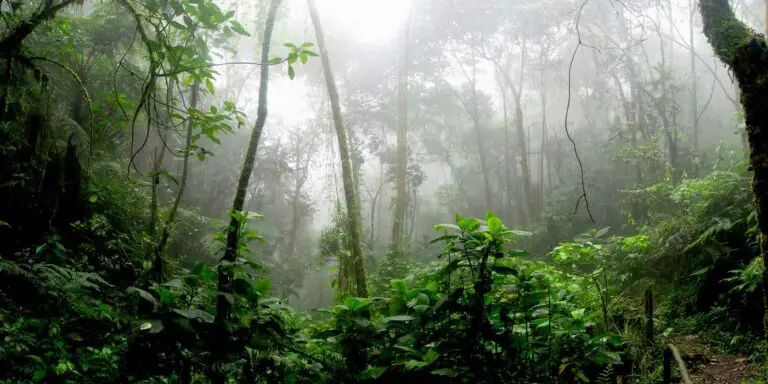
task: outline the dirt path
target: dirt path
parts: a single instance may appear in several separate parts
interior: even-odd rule
[[[685,361],[694,384],[711,383],[719,383],[736,384],[757,382],[756,365],[749,363],[747,357],[723,353],[699,336],[682,336],[673,338],[671,342],[679,349],[682,356]]]

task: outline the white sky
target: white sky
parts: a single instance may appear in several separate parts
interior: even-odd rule
[[[334,21],[335,27],[340,27],[348,31],[357,42],[370,43],[393,38],[406,18],[413,0],[318,0],[317,5],[323,19]]]

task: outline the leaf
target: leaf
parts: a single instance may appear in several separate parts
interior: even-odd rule
[[[288,70],[288,75],[291,80],[293,80],[295,77],[295,71],[293,67],[289,65]]]
[[[304,49],[303,48],[302,52],[307,55],[310,56],[314,57],[318,57],[320,55],[315,52],[310,50]]]
[[[257,292],[262,296],[264,296],[268,295],[272,287],[272,284],[271,280],[267,279],[262,279],[253,283],[253,289]]]
[[[496,232],[500,231],[503,227],[503,224],[501,220],[497,217],[490,217],[487,221],[487,225],[488,229],[492,232]]]
[[[410,321],[415,320],[415,318],[411,316],[405,315],[395,315],[397,316],[392,316],[382,319],[386,322],[394,322],[392,321],[401,322]]]
[[[334,329],[329,329],[331,330],[326,330],[315,334],[314,333],[313,338],[318,339],[326,339],[332,337],[338,336],[341,332],[341,331]]]
[[[241,35],[247,36],[251,36],[250,35],[244,28],[240,23],[234,20],[231,20],[230,22],[232,30],[237,33]]]
[[[154,305],[156,306],[159,304],[156,298],[150,293],[142,289],[134,287],[130,287],[125,291],[128,293],[136,293],[144,299],[150,302]]]
[[[393,290],[399,293],[404,293],[408,290],[408,286],[407,282],[403,279],[393,279],[389,282]]]
[[[211,79],[206,79],[206,85],[207,89],[211,95],[214,95],[215,93],[215,87]]]
[[[269,63],[273,65],[279,64],[284,60],[280,57],[272,57],[269,61]]]
[[[365,378],[374,379],[378,379],[381,375],[387,371],[388,367],[374,366],[370,366],[366,368],[366,370],[362,372],[362,374]]]
[[[195,26],[195,24],[193,20],[189,16],[185,14],[183,17],[184,22],[186,25],[187,29],[193,29]]]
[[[308,59],[308,55],[306,53],[302,53],[299,55],[300,61],[304,66],[307,63]]]
[[[172,311],[186,318],[194,320],[200,320],[207,323],[212,323],[215,319],[214,315],[204,311],[195,308],[189,309],[178,309],[174,308]]]
[[[517,269],[504,265],[493,265],[491,269],[495,272],[500,274],[507,275],[517,275],[518,273]]]
[[[622,339],[620,336],[616,335],[613,335],[609,337],[607,341],[609,345],[616,347],[620,346],[622,343]]]
[[[0,220],[0,227],[6,227],[10,228],[11,226],[7,222]]]
[[[450,229],[456,230],[459,231],[460,229],[457,225],[451,224],[437,224],[439,225],[435,225],[434,228],[437,231],[444,231]]]
[[[596,232],[598,233],[595,234],[595,238],[599,238],[603,236],[608,233],[611,228],[610,226],[603,228]]]
[[[562,375],[563,373],[569,365],[570,364],[561,364],[559,367],[559,374]]]
[[[456,370],[449,368],[440,368],[442,369],[437,369],[430,372],[430,373],[434,375],[445,376],[449,377],[454,378],[458,376],[458,372]]]
[[[88,200],[92,203],[94,203],[98,200],[98,196],[94,194],[95,195],[91,195]]]
[[[527,251],[523,250],[513,249],[514,250],[509,250],[506,254],[506,256],[511,257],[523,257],[528,256],[531,254]]]
[[[406,361],[405,366],[406,370],[412,370],[417,368],[421,368],[427,365],[427,363],[422,361],[414,360],[410,360]]]
[[[179,184],[178,180],[165,169],[160,169],[157,174],[166,178],[172,182],[177,185]]]
[[[621,358],[619,354],[615,352],[611,351],[604,350],[600,352],[604,355],[615,364],[620,364],[621,362]]]

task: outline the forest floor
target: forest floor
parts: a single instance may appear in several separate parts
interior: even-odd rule
[[[673,338],[671,342],[678,348],[688,368],[693,384],[708,383],[723,383],[732,384],[760,382],[757,372],[757,365],[750,363],[746,357],[725,353],[713,346],[700,336],[682,336]]]

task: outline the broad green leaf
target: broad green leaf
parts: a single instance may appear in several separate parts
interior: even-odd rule
[[[295,77],[295,71],[293,67],[294,66],[289,65],[288,68],[288,75],[291,80],[293,80]]]
[[[490,217],[487,221],[487,225],[488,229],[492,232],[496,232],[500,231],[503,227],[503,224],[501,220],[497,217]]]
[[[440,368],[442,369],[437,369],[430,372],[431,374],[440,376],[444,376],[454,378],[458,376],[458,372],[456,370],[449,368]]]
[[[406,315],[395,315],[397,316],[392,316],[382,319],[386,322],[394,322],[392,321],[400,322],[411,321],[415,319],[414,317]]]
[[[362,372],[363,377],[370,379],[378,379],[381,375],[387,371],[388,367],[376,366],[368,366],[365,371]]]
[[[406,280],[402,279],[392,279],[390,283],[391,286],[393,290],[399,293],[404,293],[407,291],[408,287]]]
[[[215,319],[214,315],[204,311],[195,308],[189,309],[178,309],[174,308],[172,311],[186,318],[195,320],[199,320],[208,323],[212,323]]]
[[[506,256],[513,257],[523,257],[531,255],[528,251],[516,249],[511,250],[507,251]]]
[[[517,275],[518,273],[517,269],[504,265],[493,265],[491,269],[495,272],[500,274],[509,275]]]
[[[212,95],[216,94],[215,93],[215,87],[211,79],[206,79],[206,85],[208,92]]]
[[[417,368],[421,368],[427,365],[427,363],[422,361],[414,360],[410,360],[406,361],[405,366],[406,370],[412,370]]]
[[[269,61],[269,63],[274,65],[279,64],[283,61],[283,58],[279,57],[272,57]]]
[[[232,30],[241,35],[247,36],[251,36],[250,35],[244,28],[240,23],[234,20],[231,20],[230,22]]]
[[[159,304],[156,298],[150,293],[142,289],[134,287],[130,287],[125,291],[128,293],[135,293],[142,297],[144,299],[150,302],[154,305],[156,306]]]
[[[596,238],[599,238],[603,236],[608,233],[608,231],[612,228],[609,226],[604,228],[603,228],[598,231],[597,232],[595,235]]]
[[[257,292],[263,297],[268,295],[272,287],[272,283],[271,280],[264,278],[266,279],[261,279],[253,283],[253,289]]]
[[[461,229],[456,225],[452,224],[437,224],[439,225],[435,225],[434,227],[436,231],[443,231],[449,229],[457,230],[457,231]]]

